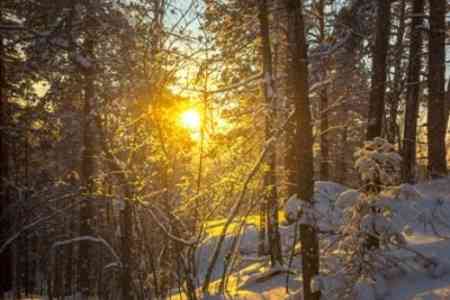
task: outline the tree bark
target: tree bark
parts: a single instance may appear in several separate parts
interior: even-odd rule
[[[1,128],[0,135],[0,216],[3,216],[10,202],[7,182],[9,175],[9,156],[6,138],[7,116],[7,107],[5,63],[4,62],[5,53],[3,36],[0,35],[0,130]],[[10,291],[12,287],[12,267],[11,262],[12,260],[11,249],[9,248],[0,254],[0,263],[2,270],[0,273],[0,299],[4,299],[6,296],[6,292]],[[0,241],[8,236],[8,232],[10,225],[7,217],[6,220],[0,227]],[[0,21],[2,17],[0,14]]]
[[[287,153],[285,159],[285,163],[288,198],[297,193],[297,150],[296,127],[296,122],[293,117],[289,122],[286,129],[286,137]],[[295,61],[295,50],[292,45],[295,45],[295,21],[292,17],[287,20],[288,29],[286,32],[286,38],[288,43],[287,56],[287,71],[287,98],[286,109],[290,112],[295,103],[294,90],[296,86],[296,75],[292,66]]]
[[[131,256],[131,252],[133,240],[132,223],[132,207],[131,198],[125,200],[125,206],[121,214],[122,221],[121,224],[121,243],[122,247],[121,252],[122,253],[121,258],[123,267],[121,277],[121,299],[126,300],[133,300],[132,291],[132,287],[131,264],[132,259]],[[131,196],[131,192],[129,190],[126,195]]]
[[[338,174],[337,175],[337,182],[344,185],[348,182],[346,182],[347,176],[347,170],[346,157],[349,150],[348,147],[348,142],[347,138],[348,134],[348,130],[347,126],[343,126],[341,130],[340,140],[341,146],[340,157],[337,163]],[[343,114],[346,115],[346,113]]]
[[[73,263],[73,252],[74,246],[71,244],[65,246],[64,252],[64,256],[65,260],[64,261],[65,267],[64,290],[65,296],[69,296],[73,294],[73,268],[74,270]],[[75,229],[74,222],[74,213],[71,211],[69,214],[69,219],[66,225],[69,239],[74,238],[72,233]]]
[[[447,129],[448,127],[448,123],[450,116],[450,79],[449,79],[447,84],[446,99],[447,111],[445,125]]]
[[[95,98],[94,73],[94,69],[90,68],[84,70],[84,101],[82,125],[83,131],[82,142],[83,146],[82,150],[81,165],[82,197],[86,197],[80,206],[80,236],[89,236],[93,234],[92,222],[93,214],[93,206],[90,197],[94,191],[94,163],[95,145],[93,127],[94,127],[93,106]],[[80,241],[79,256],[79,288],[82,295],[83,299],[87,299],[90,293],[90,284],[91,254],[89,241]],[[85,42],[84,48],[87,55],[92,59],[94,50],[94,42],[92,37],[88,37]]]
[[[366,139],[371,140],[382,135],[383,117],[385,109],[385,88],[386,82],[387,62],[386,64],[390,32],[390,23],[391,13],[390,0],[379,0],[378,3],[377,13],[376,30],[375,44],[373,52],[372,74],[371,81],[371,89],[369,99],[369,112]]]
[[[409,61],[407,87],[407,93],[404,130],[402,174],[404,182],[415,183],[416,152],[417,124],[419,103],[420,85],[420,74],[422,66],[422,33],[420,28],[423,24],[422,16],[424,13],[424,0],[414,0],[413,5],[413,13],[416,17],[413,18],[411,26],[411,33],[410,44]]]
[[[264,188],[265,186],[263,214],[265,214],[268,243],[271,260],[271,265],[283,264],[282,257],[280,239],[278,225],[279,224],[276,179],[276,155],[274,142],[268,145],[269,148],[267,155],[267,161],[268,167],[264,175]],[[262,40],[261,52],[263,60],[264,86],[264,91],[265,105],[267,110],[265,124],[265,138],[267,143],[272,136],[276,119],[276,100],[274,88],[273,75],[272,55],[269,26],[267,0],[259,0],[259,11],[258,15],[260,26],[260,32]]]
[[[329,180],[330,175],[329,168],[329,141],[328,137],[329,133],[328,104],[328,89],[326,85],[321,89],[320,93],[320,151],[321,155],[320,166],[320,180]],[[317,11],[319,19],[319,42],[322,44],[326,42],[325,13],[325,0],[319,0],[318,2]],[[321,66],[321,80],[326,80],[327,74],[327,63],[325,59]]]
[[[447,0],[430,0],[430,26],[429,47],[428,51],[429,55],[429,62],[428,85],[429,91],[427,120],[428,142],[428,169],[429,175],[434,178],[447,175],[446,149],[445,139],[446,135],[446,116],[447,112],[446,108],[445,85],[445,49],[446,27],[446,12]]]
[[[314,188],[313,149],[313,141],[311,117],[309,98],[307,55],[307,47],[305,35],[305,27],[303,17],[303,2],[295,0],[286,0],[286,7],[291,26],[288,30],[294,34],[295,38],[295,43],[290,43],[288,46],[295,58],[294,63],[289,66],[294,69],[295,78],[297,83],[292,91],[295,102],[295,113],[297,140],[297,196],[308,205],[312,205]],[[303,300],[318,300],[320,297],[320,292],[313,292],[311,288],[311,280],[319,273],[319,259],[318,240],[316,230],[313,224],[304,223],[300,225],[300,237],[302,248],[302,256],[303,296]]]
[[[386,124],[387,138],[390,143],[399,145],[399,150],[402,150],[401,139],[398,135],[399,131],[399,127],[397,123],[399,112],[399,105],[401,101],[401,97],[404,87],[404,80],[403,76],[404,72],[402,54],[405,48],[404,45],[405,22],[406,4],[406,0],[401,0],[396,9],[398,16],[399,25],[396,34],[396,42],[394,54],[394,60],[393,64],[395,69],[393,77],[393,90],[391,94],[389,116],[388,124]]]

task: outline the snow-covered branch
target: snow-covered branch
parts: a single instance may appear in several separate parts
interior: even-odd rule
[[[98,243],[104,246],[108,250],[120,267],[122,266],[121,262],[119,257],[114,250],[111,245],[102,238],[90,236],[81,236],[79,237],[78,237],[53,243],[53,244],[50,249],[52,257],[54,255],[54,251],[58,248],[64,246],[75,243],[83,242],[86,241],[94,243]]]

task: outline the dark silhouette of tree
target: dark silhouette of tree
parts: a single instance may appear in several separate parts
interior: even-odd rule
[[[9,163],[9,154],[7,140],[7,134],[6,129],[8,125],[7,118],[8,112],[7,114],[8,105],[6,89],[6,72],[4,60],[5,59],[4,40],[0,31],[0,218],[5,218],[0,221],[0,241],[9,235],[10,224],[7,212],[8,205],[10,200],[8,191]],[[2,265],[2,272],[0,272],[0,299],[6,297],[5,293],[11,290],[12,284],[12,260],[11,251],[8,247],[3,253],[0,253],[0,265]],[[2,20],[2,13],[0,10],[0,23]]]
[[[267,237],[272,266],[283,263],[279,233],[278,226],[279,220],[278,213],[276,171],[276,158],[275,145],[270,142],[267,158],[268,169],[265,171],[264,178],[265,195],[263,200],[261,214],[260,218],[264,218],[266,226],[262,230],[267,231]],[[266,110],[265,131],[266,143],[268,143],[274,133],[274,129],[276,117],[276,98],[275,87],[273,77],[273,71],[272,54],[270,36],[267,1],[265,0],[259,0],[258,15],[260,26],[260,32],[262,41],[261,50],[263,62],[264,90],[264,94]]]
[[[403,157],[402,172],[403,180],[411,183],[415,181],[416,153],[417,122],[418,116],[420,88],[420,74],[422,66],[422,35],[421,26],[423,25],[424,1],[422,0],[414,0],[412,11],[414,16],[411,24],[410,35],[409,65],[408,70],[407,90],[406,103],[403,145]]]
[[[309,97],[307,54],[307,47],[305,35],[305,26],[303,16],[303,1],[287,0],[285,3],[288,15],[288,31],[296,37],[289,41],[288,49],[293,55],[293,62],[290,66],[294,75],[295,81],[297,82],[292,91],[294,100],[295,110],[296,131],[297,145],[296,149],[297,155],[297,176],[296,180],[297,196],[304,202],[306,207],[312,205],[314,188],[313,148],[313,142],[311,116]],[[320,292],[313,292],[311,289],[311,282],[313,277],[319,273],[319,254],[317,234],[313,224],[306,223],[300,224],[300,237],[302,248],[303,299],[308,300],[318,300],[320,297]]]
[[[383,117],[385,109],[385,103],[387,63],[387,57],[390,33],[391,11],[391,0],[381,0],[377,2],[377,13],[375,39],[375,43],[372,56],[372,65],[371,88],[369,100],[369,110],[366,140],[371,140],[382,135]]]
[[[430,0],[430,26],[428,54],[428,112],[427,119],[428,141],[428,169],[429,175],[433,178],[447,175],[446,147],[445,140],[447,130],[446,117],[447,112],[446,107],[445,82],[445,49],[446,27],[446,18],[447,0]]]

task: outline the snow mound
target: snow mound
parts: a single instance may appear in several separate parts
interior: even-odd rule
[[[335,214],[334,210],[338,196],[348,188],[338,183],[326,181],[316,181],[314,189],[314,209],[323,217],[328,217]],[[287,200],[283,208],[287,221],[290,223],[294,222],[299,219],[302,213],[303,208],[303,204],[301,200],[294,194]]]
[[[361,194],[359,191],[352,189],[348,189],[340,194],[337,198],[336,203],[336,207],[343,210],[351,207],[356,203],[361,196]]]
[[[342,193],[344,191],[348,189],[348,188],[340,184],[334,182],[328,181],[316,181],[315,184],[315,198],[319,197],[321,198],[325,198],[330,201],[335,201],[338,195]]]
[[[424,198],[423,194],[416,189],[417,188],[410,184],[402,184],[398,187],[393,189],[390,196],[395,199],[398,200],[412,200],[414,201],[423,200]]]

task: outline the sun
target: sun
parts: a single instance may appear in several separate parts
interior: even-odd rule
[[[193,109],[189,109],[181,113],[180,118],[180,122],[182,126],[193,131],[199,131],[201,126],[201,119],[200,114],[197,110]]]

